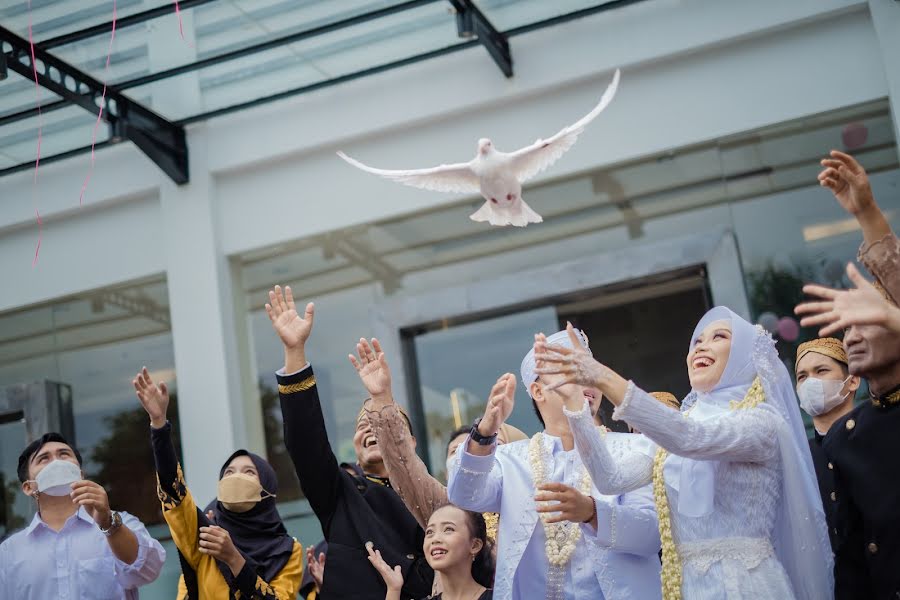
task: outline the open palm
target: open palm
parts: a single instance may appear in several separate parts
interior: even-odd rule
[[[151,425],[158,428],[164,425],[166,421],[167,408],[169,403],[169,396],[166,383],[162,382],[158,385],[154,384],[145,366],[137,375],[133,381],[133,383],[138,399],[150,418]]]
[[[349,357],[368,393],[373,397],[379,396],[389,393],[391,388],[391,377],[389,368],[383,351],[378,340],[373,338],[370,343],[362,337],[357,344],[357,352],[358,358],[351,354]]]
[[[867,174],[863,167],[850,155],[835,150],[831,152],[829,157],[821,161],[823,168],[818,177],[821,185],[832,190],[835,197],[841,205],[848,213],[856,215],[874,206],[874,199]]]
[[[288,285],[283,292],[279,285],[269,292],[269,302],[264,306],[274,329],[279,336],[285,348],[295,348],[302,347],[310,336],[314,318],[314,306],[312,302],[306,305],[304,318],[298,314],[291,289]]]
[[[813,284],[804,286],[803,291],[809,295],[820,298],[820,300],[803,303],[796,307],[795,312],[800,315],[805,315],[801,321],[802,326],[821,326],[820,336],[832,335],[854,325],[872,325],[889,326],[893,312],[899,310],[890,304],[873,285],[862,276],[851,262],[847,268],[848,277],[854,285],[855,289],[839,290]]]

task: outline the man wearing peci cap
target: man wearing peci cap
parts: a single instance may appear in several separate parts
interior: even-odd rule
[[[165,551],[135,516],[112,510],[104,487],[84,478],[81,454],[60,434],[51,432],[30,443],[19,456],[17,471],[23,493],[35,499],[37,511],[29,526],[0,544],[0,599],[45,600],[52,598],[79,600],[129,600],[138,598],[137,588],[157,579],[165,560]]]
[[[448,490],[450,501],[468,510],[499,513],[498,549],[494,598],[568,600],[643,598],[660,598],[658,551],[660,547],[657,519],[649,486],[618,496],[602,495],[596,490],[579,456],[562,406],[570,393],[586,398],[595,412],[600,400],[600,390],[572,385],[550,390],[555,376],[537,375],[533,347],[521,362],[521,376],[544,430],[530,439],[497,446],[498,431],[513,409],[516,380],[512,374],[502,375],[493,388],[484,416],[474,423],[469,436],[449,462],[450,474]],[[549,337],[549,342],[573,347],[566,330]],[[641,436],[609,433],[608,437],[626,445],[639,440]],[[585,338],[578,332],[582,345],[588,347]]]
[[[819,338],[804,343],[799,346],[795,363],[795,375],[800,406],[812,418],[815,431],[813,438],[808,441],[826,514],[830,523],[833,517],[830,513],[833,503],[830,497],[834,489],[833,464],[827,460],[823,447],[823,441],[834,423],[853,410],[853,400],[861,382],[859,377],[850,374],[846,352],[841,341],[835,338]]]

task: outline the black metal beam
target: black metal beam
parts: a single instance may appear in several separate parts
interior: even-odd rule
[[[187,64],[116,83],[117,89],[127,89],[180,75],[261,52],[312,38],[370,21],[439,1],[440,0],[408,0],[407,2],[364,13],[323,25],[300,31],[217,55],[212,56]]]
[[[506,77],[510,79],[513,75],[512,59],[508,42],[507,36],[497,30],[471,0],[449,0],[456,12],[458,29],[461,37],[467,37],[476,36]]]
[[[172,123],[140,104],[125,96],[112,86],[107,86],[103,114],[103,119],[113,128],[113,136],[131,140],[175,182],[180,184],[188,182],[188,154],[185,132],[182,126]],[[77,105],[92,113],[97,113],[103,90],[103,83],[36,46],[33,50],[37,65],[33,68],[31,55],[32,49],[29,42],[4,27],[0,27],[0,40],[11,46],[11,51],[6,54],[8,67],[26,78],[31,79],[36,75],[38,84],[73,104]]]
[[[37,42],[35,45],[45,50],[79,41],[110,32],[112,28],[112,21],[107,22]],[[135,25],[175,12],[174,2],[169,2],[163,5],[117,19],[116,24],[116,31]],[[212,2],[217,0],[180,0],[179,4],[181,11]]]

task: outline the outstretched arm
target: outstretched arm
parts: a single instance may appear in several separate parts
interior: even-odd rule
[[[583,407],[576,412],[565,410],[579,455],[599,492],[608,495],[618,495],[638,489],[651,483],[653,460],[650,455],[625,448],[617,448],[617,454],[613,455],[602,430],[596,426],[590,413],[590,405],[582,399]]]
[[[426,466],[415,452],[415,443],[407,419],[393,399],[391,392],[391,376],[386,358],[378,340],[373,338],[370,343],[362,338],[357,345],[357,356],[350,355],[350,361],[356,369],[364,386],[371,397],[373,410],[367,410],[367,418],[377,440],[392,487],[397,491],[407,508],[424,530],[433,511],[445,504],[448,499],[446,487],[430,475]]]
[[[820,326],[819,335],[823,337],[835,334],[854,325],[878,325],[900,334],[900,308],[888,302],[871,283],[864,278],[852,263],[848,263],[847,270],[848,277],[854,285],[854,289],[844,290],[833,289],[818,285],[805,285],[803,291],[807,294],[818,298],[818,300],[805,302],[797,306],[795,310],[796,314],[803,315],[801,326]]]
[[[842,207],[857,219],[862,229],[866,246],[870,245],[891,234],[890,225],[875,201],[866,171],[858,161],[848,154],[833,149],[827,158],[820,160],[823,168],[818,177],[821,186],[829,188]]]
[[[501,468],[495,456],[497,441],[487,445],[480,444],[470,438],[468,442],[461,444],[449,465],[448,497],[451,502],[468,510],[483,512],[499,512],[503,488]],[[493,387],[485,412],[478,429],[482,436],[488,437],[497,433],[500,427],[512,411],[514,403],[515,377],[507,372],[499,378]]]
[[[265,307],[273,327],[282,342],[285,358],[284,368],[276,374],[284,425],[284,441],[293,463],[305,496],[319,519],[327,538],[331,520],[341,488],[341,470],[330,446],[317,390],[315,376],[306,356],[305,345],[311,333],[314,319],[314,304],[307,304],[303,318],[298,314],[291,289],[277,286],[269,292],[269,302]]]

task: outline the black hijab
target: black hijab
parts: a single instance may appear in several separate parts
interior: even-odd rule
[[[269,583],[284,567],[292,555],[294,540],[287,532],[277,510],[275,497],[266,497],[248,511],[240,513],[229,511],[215,498],[198,516],[198,527],[216,525],[227,530],[235,546],[258,575]],[[265,459],[244,449],[240,449],[233,453],[220,468],[219,481],[229,465],[237,456],[248,456],[255,466],[263,489],[270,494],[277,495],[277,478],[274,470]],[[181,560],[188,592],[188,598],[198,598],[196,573],[187,565],[186,561]],[[217,566],[227,582],[231,583],[235,579],[229,567],[217,560]],[[214,522],[210,523],[207,513],[213,511]]]

